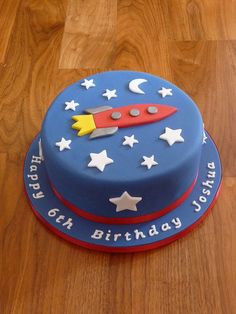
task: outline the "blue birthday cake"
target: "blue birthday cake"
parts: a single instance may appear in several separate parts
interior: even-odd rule
[[[136,251],[152,248],[166,244],[183,235],[202,219],[215,201],[220,186],[221,176],[220,160],[215,145],[210,137],[204,129],[201,114],[192,99],[175,85],[158,77],[146,73],[129,71],[112,71],[96,74],[70,85],[56,97],[45,116],[40,133],[31,146],[25,161],[25,186],[32,207],[37,216],[56,233],[70,241],[88,247],[108,251]]]

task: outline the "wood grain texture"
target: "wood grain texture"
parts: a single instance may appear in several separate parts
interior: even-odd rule
[[[20,0],[13,1],[3,0],[0,3],[0,65],[5,63],[5,57],[7,50],[8,44],[10,40],[10,38],[15,20],[16,15],[20,1]]]
[[[198,42],[170,42],[170,49],[173,53],[171,54],[170,61],[173,81],[193,98],[199,107],[202,114],[205,126],[214,139],[219,149],[223,163],[224,176],[236,176],[236,149],[235,145],[236,141],[236,132],[233,131],[234,127],[234,118],[236,115],[236,103],[235,105],[236,90],[234,87],[236,83],[236,41],[200,41]]]
[[[81,0],[72,0],[69,2],[64,34],[62,42],[60,62],[58,67],[71,69],[78,68],[97,68],[110,67],[112,64],[113,51],[114,52],[116,16],[116,0],[102,0],[96,1],[96,5],[94,5],[94,0],[89,0],[85,1]]]
[[[171,79],[171,75],[169,63],[169,59],[168,42],[165,40],[159,42],[159,35],[163,26],[161,18],[162,13],[158,11],[159,15],[155,17],[153,3],[151,0],[149,7],[145,1],[119,1],[117,9],[117,24],[116,47],[115,58],[113,68],[118,69],[131,69],[150,72],[153,73],[157,73],[161,76]]]
[[[153,3],[162,3],[162,12],[164,13],[165,25],[167,32],[168,39],[173,40],[187,41],[190,40],[213,40],[236,39],[235,17],[236,5],[236,1],[206,0],[208,1],[200,0],[185,0],[157,1],[153,0]]]
[[[198,0],[168,0],[170,1],[154,0],[146,1],[140,0],[142,1],[132,1],[132,4],[138,3],[144,14],[147,17],[145,12],[150,11],[148,17],[152,15],[152,19],[146,18],[148,24],[153,19],[155,19],[156,28],[155,29],[160,40],[166,40],[164,39],[181,41],[198,40],[213,40],[236,39],[235,17],[236,5],[236,1],[206,0],[208,1]],[[131,1],[120,0],[121,3],[127,3]]]
[[[234,124],[236,112],[235,98],[236,74],[236,46],[233,16],[236,1],[184,1],[125,0],[111,1],[96,1],[96,11],[89,1],[49,1],[22,0],[17,10],[14,6],[17,1],[9,0],[7,4],[13,11],[0,7],[2,12],[8,12],[12,25],[4,23],[0,33],[6,34],[7,49],[3,53],[5,66],[0,66],[0,276],[0,313],[7,314],[55,314],[93,313],[178,314],[230,314],[236,312],[236,248],[235,244],[236,230],[235,208],[236,196],[236,134]],[[147,71],[170,80],[183,89],[196,101],[203,115],[205,125],[216,141],[222,157],[224,178],[221,196],[209,217],[194,231],[182,239],[164,248],[145,253],[125,254],[106,254],[91,251],[71,245],[53,235],[38,222],[31,211],[24,195],[22,173],[24,156],[33,138],[39,130],[45,113],[51,101],[65,86],[81,78],[96,72],[98,67],[100,71],[110,69],[126,69]],[[95,38],[85,41],[91,30],[91,21],[95,21]],[[106,35],[101,41],[105,48],[103,56],[99,38],[105,31]],[[80,50],[83,45],[87,49],[88,57]],[[102,9],[101,3],[108,5]],[[106,19],[106,13],[112,12]],[[74,46],[77,50],[70,49]]]

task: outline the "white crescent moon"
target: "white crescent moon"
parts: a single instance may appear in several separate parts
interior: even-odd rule
[[[141,94],[145,94],[145,92],[139,88],[139,85],[145,82],[147,82],[147,80],[145,79],[133,79],[135,80],[131,80],[129,83],[129,90],[134,93]]]

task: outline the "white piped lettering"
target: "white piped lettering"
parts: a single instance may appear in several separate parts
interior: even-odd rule
[[[143,232],[138,230],[139,229],[135,229],[134,231],[135,235],[135,237],[137,240],[141,237],[142,238],[146,238],[146,237]]]
[[[39,190],[40,188],[40,184],[39,183],[35,183],[33,184],[29,184],[29,187],[33,188],[35,190]]]
[[[114,240],[115,242],[119,239],[118,238],[122,236],[121,233],[115,233],[114,236]]]
[[[55,223],[62,223],[63,220],[64,222],[65,216],[63,215],[59,215],[60,210],[56,208],[55,208],[48,210],[48,216],[52,218],[55,217],[56,217],[55,221],[57,222]],[[69,218],[61,225],[64,226],[68,229],[71,229],[73,225],[72,218]]]
[[[166,231],[171,229],[171,227],[168,223],[164,223],[163,225],[162,223],[161,230],[165,232]]]
[[[126,241],[130,241],[131,239],[130,235],[131,236],[132,235],[128,232],[126,232],[124,236],[125,236]]]
[[[42,160],[40,156],[34,156],[33,154],[32,158],[31,163],[36,163],[41,164]]]
[[[192,203],[192,205],[196,206],[194,210],[195,212],[199,212],[201,210],[201,206],[194,200]]]
[[[57,219],[56,220],[57,223],[61,223],[62,219],[63,221],[65,217],[64,215],[59,215]]]
[[[56,208],[54,208],[48,211],[48,216],[51,217],[55,217],[60,210]]]
[[[207,174],[208,178],[215,178],[216,174],[216,172],[214,171],[208,171],[208,176]]]
[[[37,174],[33,174],[31,175],[27,175],[27,177],[34,181],[38,180],[38,175]]]
[[[202,182],[202,185],[208,187],[208,188],[212,188],[212,187],[214,183],[214,181],[212,180],[207,180],[204,182]]]
[[[203,189],[202,192],[203,194],[209,196],[211,193],[209,189]]]
[[[180,228],[182,225],[181,220],[177,217],[173,218],[171,221],[175,226],[176,229]]]
[[[150,236],[158,235],[159,233],[156,228],[156,225],[152,225],[149,230],[149,232],[148,232]]]
[[[100,230],[96,229],[93,234],[92,236],[91,234],[91,238],[96,239],[101,239],[104,233],[102,230]]]
[[[108,230],[107,234],[106,235],[105,240],[109,241],[110,239],[111,234],[111,230]]]
[[[32,174],[27,174],[27,178],[29,179],[31,183],[28,184],[29,187],[36,191],[41,189],[40,183],[35,181],[39,181],[39,175],[36,173]],[[33,163],[41,164],[41,157],[33,155],[31,160],[31,164],[29,167],[30,173],[35,172],[37,172],[38,168],[38,165],[32,164]],[[37,199],[44,198],[45,196],[43,192],[44,191],[39,191],[36,193],[32,193],[32,197],[35,199]]]
[[[199,201],[202,203],[206,203],[207,200],[206,197],[201,195],[199,198]]]
[[[192,203],[193,206],[195,206],[194,212],[199,212],[202,208],[200,204],[201,203],[206,203],[207,201],[207,196],[210,196],[211,194],[211,189],[212,189],[215,182],[214,180],[206,180],[201,183],[204,188],[202,189],[201,194],[203,194],[199,196],[198,201],[194,200]],[[207,171],[207,178],[209,178],[214,179],[216,176],[216,171],[211,171],[214,170],[216,168],[214,162],[208,162],[207,165],[208,169],[212,169]]]
[[[213,162],[209,162],[208,165],[207,165],[209,169],[215,169],[215,163]]]
[[[44,198],[45,197],[42,191],[35,193],[32,194],[33,198],[37,199]]]
[[[35,165],[30,165],[30,172],[34,172],[37,171],[38,167]]]
[[[62,226],[66,226],[66,228],[70,230],[71,229],[73,225],[72,220],[72,218],[68,218],[67,221],[62,224]]]

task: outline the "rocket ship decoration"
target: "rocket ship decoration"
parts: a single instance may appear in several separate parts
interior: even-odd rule
[[[165,118],[173,114],[177,111],[177,108],[170,106],[158,104],[135,104],[117,108],[113,108],[109,106],[102,106],[93,108],[89,108],[84,111],[88,114],[80,115],[76,115],[71,118],[76,121],[72,126],[72,128],[79,131],[77,136],[82,136],[91,133],[90,138],[93,139],[99,137],[111,135],[117,132],[119,128],[126,128],[134,126],[156,122]]]

